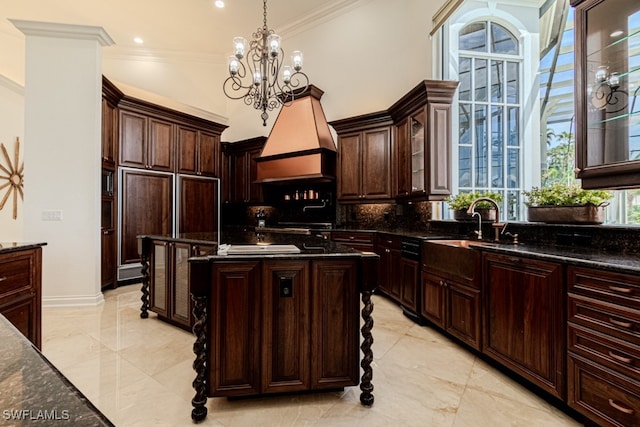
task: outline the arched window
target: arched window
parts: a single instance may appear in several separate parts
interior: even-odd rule
[[[501,193],[503,197],[502,211],[504,220],[517,220],[521,211],[522,171],[521,165],[522,147],[520,125],[522,110],[521,82],[522,64],[518,39],[505,27],[489,20],[470,22],[460,30],[458,36],[458,79],[460,83],[458,93],[458,192],[487,190]]]

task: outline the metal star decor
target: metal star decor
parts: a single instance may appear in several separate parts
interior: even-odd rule
[[[19,165],[19,150],[20,142],[18,137],[16,140],[14,158],[13,164],[4,144],[0,143],[0,147],[7,164],[7,168],[0,163],[0,182],[5,179],[7,182],[0,185],[0,191],[7,189],[0,203],[0,209],[1,211],[4,207],[11,194],[13,194],[13,219],[17,219],[17,214],[18,194],[20,195],[20,199],[23,200],[23,181],[24,161]]]

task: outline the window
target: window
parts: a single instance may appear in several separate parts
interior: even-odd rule
[[[458,38],[458,78],[460,82],[458,94],[458,165],[457,182],[458,192],[485,191],[500,192],[503,196],[503,220],[519,220],[521,209],[521,158],[522,154],[520,124],[521,108],[521,60],[518,40],[510,31],[498,23],[487,20],[467,24],[460,30]]]

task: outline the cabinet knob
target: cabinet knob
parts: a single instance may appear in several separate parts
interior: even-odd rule
[[[575,169],[574,167],[574,172],[575,174],[579,174],[581,171],[581,169],[576,167]]]
[[[349,236],[350,241],[351,240],[354,240],[356,238],[353,236]]]
[[[4,281],[8,278],[4,276],[2,277],[0,277],[0,282]]]
[[[386,254],[387,253],[390,253],[390,249],[385,249]]]

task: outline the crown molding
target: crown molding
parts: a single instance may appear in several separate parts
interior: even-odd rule
[[[81,25],[64,24],[36,21],[13,19],[8,20],[25,35],[55,38],[75,39],[84,40],[92,40],[97,41],[103,46],[109,46],[115,43],[105,30],[101,27]]]
[[[288,24],[278,27],[277,33],[284,37],[289,37],[301,33],[333,19],[340,15],[369,3],[372,0],[344,0],[330,4],[322,6],[314,10],[305,16]]]
[[[1,86],[13,91],[19,95],[23,95],[24,97],[24,90],[25,92],[24,86],[23,86],[12,80],[0,74],[0,86]]]

